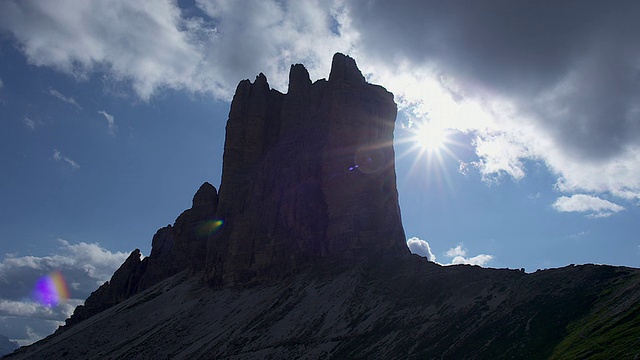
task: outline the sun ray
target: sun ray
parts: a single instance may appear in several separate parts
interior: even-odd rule
[[[457,131],[448,127],[446,122],[430,120],[411,120],[407,126],[403,126],[402,136],[395,142],[404,149],[397,154],[397,160],[401,160],[411,155],[411,157],[407,172],[407,179],[419,175],[425,182],[427,188],[434,186],[452,193],[454,192],[448,158],[460,161],[459,157],[451,147],[458,147],[465,148],[469,146],[456,139]]]

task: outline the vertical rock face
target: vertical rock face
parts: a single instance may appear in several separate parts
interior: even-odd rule
[[[206,181],[194,195],[191,208],[183,212],[176,220],[173,226],[170,225],[159,230],[153,237],[151,255],[143,260],[145,269],[140,281],[140,290],[146,289],[164,279],[186,269],[197,271],[203,269],[206,251],[206,240],[209,234],[209,230],[212,225],[218,202],[218,195],[215,188]]]
[[[115,273],[110,280],[101,286],[89,296],[83,305],[77,306],[72,316],[66,320],[65,327],[68,327],[80,322],[127,299],[138,292],[140,279],[145,267],[140,259],[141,255],[139,249],[135,249]]]
[[[252,85],[247,79],[239,84],[232,103],[227,128],[219,206],[216,217],[225,220],[225,227],[209,239],[206,277],[213,283],[220,285],[252,282],[294,273],[316,261],[346,263],[374,256],[395,256],[407,253],[398,203],[392,142],[396,111],[393,95],[381,87],[367,83],[351,57],[335,54],[329,80],[310,81],[308,71],[301,65],[291,66],[289,89],[286,95],[270,89],[265,76],[260,74]]]
[[[224,286],[276,279],[299,272],[315,264],[332,266],[347,265],[364,259],[408,255],[398,202],[392,141],[396,112],[393,95],[381,87],[367,83],[352,58],[336,53],[328,81],[323,79],[312,83],[305,67],[299,64],[291,66],[287,95],[271,89],[265,76],[261,73],[252,84],[248,79],[239,83],[232,103],[226,130],[222,178],[219,195],[211,184],[205,182],[194,196],[191,208],[183,212],[172,225],[159,229],[153,238],[151,254],[142,260],[139,250],[135,250],[109,281],[95,291],[66,323],[72,325],[120,302],[183,270],[195,273],[204,270],[204,278],[212,286]]]
[[[171,276],[189,268],[192,272],[203,270],[206,252],[206,240],[212,230],[217,224],[214,218],[218,202],[218,195],[216,189],[206,181],[199,189],[193,198],[192,207],[181,214],[176,220],[173,226],[169,225],[158,230],[152,241],[152,250],[150,255],[141,260],[141,254],[139,249],[134,250],[127,259],[114,274],[109,282],[104,284],[91,294],[84,304],[76,308],[71,318],[67,319],[66,326],[71,326],[104,310],[123,301]]]

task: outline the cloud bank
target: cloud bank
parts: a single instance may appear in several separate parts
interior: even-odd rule
[[[230,99],[236,84],[242,78],[252,78],[261,71],[267,73],[275,86],[285,87],[289,66],[294,62],[306,62],[312,75],[320,75],[315,69],[325,69],[329,67],[331,53],[339,49],[348,53],[351,38],[338,34],[341,25],[337,2],[298,1],[294,2],[264,1],[196,1],[196,8],[180,9],[175,1],[163,0],[142,3],[119,0],[110,3],[90,2],[82,4],[67,0],[47,2],[28,0],[3,2],[0,6],[0,27],[14,35],[25,55],[32,64],[53,67],[83,80],[97,71],[106,74],[111,80],[128,82],[139,97],[147,101],[157,91],[164,88],[210,93],[224,99]]]
[[[0,333],[4,334],[21,345],[29,344],[50,334],[70,316],[77,305],[81,304],[90,294],[111,277],[113,273],[124,261],[129,254],[122,252],[111,252],[95,244],[83,243],[72,244],[65,240],[58,239],[60,246],[55,254],[44,256],[17,256],[13,254],[5,254],[0,266]],[[70,294],[70,299],[56,306],[47,306],[38,302],[34,296],[34,288],[39,279],[54,271],[59,271],[65,277]]]
[[[455,247],[448,250],[445,254],[448,257],[452,258],[450,265],[463,264],[475,265],[480,266],[484,266],[495,257],[491,256],[493,255],[481,254],[471,257],[467,257],[467,249],[460,244]]]
[[[78,3],[70,0],[46,1],[27,0],[0,2],[0,30],[10,34],[31,64],[52,67],[82,80],[98,73],[109,82],[126,84],[144,101],[165,88],[206,93],[229,100],[238,81],[264,71],[274,86],[285,92],[289,64],[301,62],[307,66],[313,78],[326,77],[331,56],[336,50],[354,55],[369,80],[380,83],[396,94],[396,99],[408,116],[445,123],[448,128],[471,135],[477,159],[464,166],[476,169],[486,181],[495,182],[504,178],[521,179],[527,175],[529,162],[543,163],[557,179],[554,189],[568,195],[584,193],[605,194],[630,203],[640,198],[640,46],[639,1],[565,1],[558,3],[524,1],[471,2],[355,0],[349,1],[197,0],[193,6],[182,8],[174,1],[137,2],[123,1]]]

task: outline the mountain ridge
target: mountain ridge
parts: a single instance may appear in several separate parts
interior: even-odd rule
[[[336,53],[328,80],[311,81],[304,65],[291,65],[288,94],[270,89],[265,74],[239,82],[227,121],[221,190],[206,182],[198,189],[188,210],[153,236],[151,254],[143,259],[137,248],[107,282],[94,292],[54,334],[6,357],[11,359],[38,358],[158,358],[217,358],[240,359],[267,358],[440,358],[444,359],[555,358],[632,358],[640,356],[640,269],[587,264],[527,273],[520,270],[482,268],[469,265],[442,266],[409,253],[401,220],[396,184],[393,130],[397,109],[392,95],[381,86],[368,84],[352,58]]]
[[[441,358],[445,359],[526,358],[581,358],[598,355],[602,358],[632,358],[640,352],[637,336],[638,288],[640,284],[640,269],[595,265],[578,265],[526,274],[518,270],[487,269],[469,265],[441,266],[411,255],[403,260],[380,262],[362,262],[350,268],[339,270],[309,271],[281,281],[216,289],[203,287],[201,280],[183,271],[82,322],[59,334],[53,335],[33,346],[22,348],[8,358],[109,358],[128,359],[153,357],[159,359],[217,358],[240,359],[267,358]],[[597,334],[576,327],[586,320],[594,321],[599,310],[608,306],[608,299],[627,296],[630,292],[636,294],[623,306],[610,309],[605,321],[599,324],[606,328],[611,322],[630,325],[630,331],[606,343],[592,344]]]

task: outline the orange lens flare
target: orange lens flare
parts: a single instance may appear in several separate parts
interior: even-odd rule
[[[37,301],[44,306],[53,307],[65,302],[69,299],[69,291],[65,280],[60,271],[54,271],[48,275],[44,276],[37,281],[34,291],[34,296]]]

